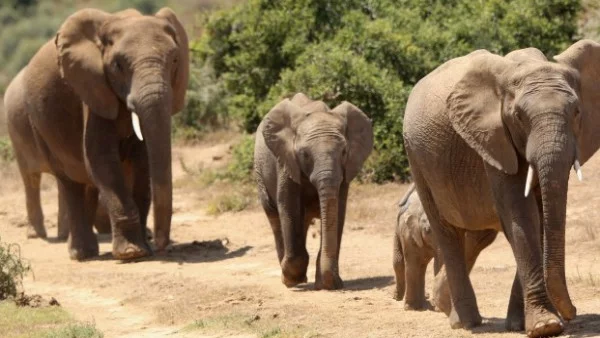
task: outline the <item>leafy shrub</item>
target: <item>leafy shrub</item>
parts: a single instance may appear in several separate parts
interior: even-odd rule
[[[0,138],[0,161],[2,161],[9,162],[14,160],[15,159],[13,149],[11,143],[8,138]]]
[[[232,148],[232,159],[226,170],[225,174],[221,177],[234,181],[243,182],[247,182],[251,180],[252,176],[254,153],[254,144],[255,140],[253,135],[245,135],[239,143]]]
[[[8,244],[0,242],[0,301],[12,297],[16,297],[18,289],[21,287],[23,278],[30,270],[29,264],[24,261],[21,256],[20,247],[16,244]]]
[[[352,102],[369,114],[374,122],[376,154],[367,162],[362,178],[380,182],[393,179],[405,179],[409,175],[402,137],[402,118],[408,93],[417,81],[446,60],[483,48],[499,54],[504,54],[519,48],[534,46],[551,56],[565,49],[575,39],[577,16],[581,7],[580,0],[492,0],[482,1],[460,0],[279,0],[250,0],[231,9],[214,13],[207,21],[203,37],[191,45],[197,62],[212,65],[215,80],[223,85],[222,109],[248,133],[254,132],[261,119],[278,100],[297,91],[307,92],[313,99],[322,99],[333,106],[343,100]]]

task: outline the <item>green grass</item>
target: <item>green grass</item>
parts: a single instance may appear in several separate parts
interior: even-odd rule
[[[206,210],[207,214],[215,216],[227,212],[238,212],[244,210],[251,205],[256,198],[256,193],[247,186],[240,186],[238,187],[234,187],[223,194],[215,196],[208,204]]]
[[[246,333],[255,334],[261,338],[281,338],[304,337],[308,338],[313,337],[319,337],[319,334],[296,325],[292,328],[284,327],[280,326],[276,320],[270,319],[262,319],[259,315],[241,314],[227,314],[223,315],[206,317],[197,320],[183,328],[183,332],[200,332],[209,334],[212,333],[218,333],[222,334],[226,332],[233,333]]]
[[[85,323],[77,323],[63,308],[56,306],[36,308],[26,307],[18,307],[12,302],[8,301],[0,302],[0,320],[1,336],[5,338],[100,338],[104,335],[96,329],[93,324]]]

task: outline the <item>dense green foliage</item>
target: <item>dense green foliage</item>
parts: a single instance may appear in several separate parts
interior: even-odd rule
[[[408,174],[401,134],[404,105],[412,86],[422,77],[446,60],[482,48],[501,54],[523,47],[535,46],[550,56],[559,52],[572,42],[576,34],[577,15],[581,6],[577,0],[293,0],[250,0],[231,9],[214,13],[207,21],[204,36],[193,44],[195,63],[206,71],[210,70],[209,83],[216,88],[203,99],[204,107],[212,107],[210,112],[219,116],[228,116],[239,123],[246,132],[253,132],[262,118],[277,101],[298,91],[307,92],[313,99],[321,99],[333,106],[346,99],[360,107],[373,119],[376,139],[375,152],[365,167],[362,177],[378,182],[396,178],[406,178]]]
[[[15,244],[8,244],[0,242],[0,301],[12,297],[16,297],[18,289],[21,285],[23,277],[30,270],[30,266],[22,259],[19,246]]]

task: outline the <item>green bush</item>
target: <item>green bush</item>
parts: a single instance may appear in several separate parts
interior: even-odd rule
[[[15,159],[13,149],[10,140],[7,138],[0,138],[0,161],[9,162],[14,160]]]
[[[0,242],[0,300],[4,300],[10,297],[16,297],[19,288],[21,287],[23,278],[30,270],[29,264],[24,261],[21,256],[20,247],[16,244],[8,244]]]
[[[362,178],[378,182],[394,179],[405,179],[409,175],[402,137],[402,118],[408,93],[417,81],[446,60],[483,48],[501,54],[520,48],[534,46],[551,56],[563,50],[575,39],[577,16],[581,8],[580,0],[490,0],[482,1],[460,0],[250,0],[231,9],[217,12],[209,17],[202,38],[191,45],[197,62],[214,68],[214,80],[224,86],[218,96],[219,109],[236,121],[248,133],[254,132],[261,119],[276,101],[297,91],[307,92],[313,99],[322,99],[332,105],[348,99],[372,116],[375,132],[375,152],[365,167]]]

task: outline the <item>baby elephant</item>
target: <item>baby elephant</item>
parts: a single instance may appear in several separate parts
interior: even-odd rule
[[[436,247],[427,217],[424,211],[418,195],[415,191],[415,187],[413,183],[400,201],[394,239],[393,265],[396,277],[396,291],[394,297],[397,301],[405,298],[405,310],[423,310],[429,306],[425,298],[425,275],[429,262],[434,258],[434,274],[438,273],[442,262],[436,256]]]
[[[393,264],[396,277],[396,290],[394,298],[401,301],[404,297],[406,310],[422,310],[430,307],[425,298],[425,275],[429,262],[434,259],[434,278],[430,301],[432,307],[449,315],[451,308],[451,303],[446,272],[444,268],[442,256],[431,231],[429,222],[413,183],[400,201],[394,240]],[[480,252],[494,241],[497,235],[496,230],[464,231],[464,253],[468,271],[472,269]]]
[[[373,133],[370,119],[358,108],[350,103],[343,102],[332,110],[323,102],[310,100],[306,95],[299,93],[292,98],[283,100],[269,112],[259,126],[256,135],[254,162],[256,180],[260,199],[274,234],[278,257],[282,271],[282,282],[289,287],[305,282],[309,258],[306,248],[306,233],[314,218],[321,218],[321,243],[317,261],[315,289],[342,289],[343,284],[339,274],[338,260],[345,216],[349,184],[358,173],[373,148]]]

